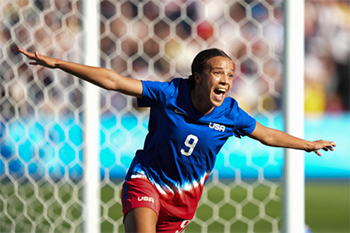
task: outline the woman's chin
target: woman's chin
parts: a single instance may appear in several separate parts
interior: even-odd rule
[[[214,96],[214,98],[213,96],[211,103],[212,101],[213,106],[217,107],[221,106],[221,105],[223,102],[225,98],[225,96],[219,97]]]

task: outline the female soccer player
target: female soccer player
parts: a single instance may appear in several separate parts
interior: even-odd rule
[[[314,141],[308,141],[292,136],[281,131],[269,128],[263,126],[241,109],[233,98],[226,96],[231,88],[235,70],[233,63],[229,56],[221,50],[211,49],[201,51],[194,59],[191,68],[192,74],[189,79],[176,78],[169,82],[140,81],[122,76],[108,69],[91,67],[52,58],[41,55],[37,52],[31,53],[19,47],[19,51],[31,59],[30,64],[60,69],[103,88],[120,92],[129,95],[137,97],[139,107],[151,107],[149,123],[149,131],[142,150],[138,150],[126,176],[122,192],[122,200],[125,228],[126,232],[182,232],[194,215],[206,180],[210,175],[215,162],[216,156],[223,145],[230,136],[235,136],[239,138],[246,135],[268,146],[291,148],[314,152],[320,156],[320,149],[334,151],[335,142],[322,140]]]

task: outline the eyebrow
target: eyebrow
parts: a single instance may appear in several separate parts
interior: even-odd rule
[[[208,67],[211,69],[225,69],[222,67]],[[232,71],[236,71],[234,69],[230,69]]]

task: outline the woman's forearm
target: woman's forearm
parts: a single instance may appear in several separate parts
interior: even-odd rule
[[[311,151],[313,148],[313,142],[293,136],[284,132],[278,130],[272,129],[268,129],[268,132],[266,132],[268,136],[260,140],[260,142],[266,145],[276,147],[281,147],[294,149],[298,149],[307,151]]]
[[[62,60],[57,60],[56,66],[55,67],[60,69],[79,78],[89,82],[98,86],[105,89],[112,90],[116,89],[115,85],[115,81],[117,74],[114,72],[105,68],[95,67],[69,62]]]
[[[125,77],[111,70],[105,68],[95,67],[80,64],[66,61],[42,55],[37,52],[31,53],[22,48],[18,47],[18,50],[26,56],[31,60],[28,64],[35,65],[40,65],[49,68],[57,68],[62,70],[81,79],[96,85],[100,87],[105,89],[117,91],[121,93],[133,96],[140,97],[142,96],[142,85],[141,81],[130,78]]]
[[[281,131],[263,126],[257,122],[255,130],[248,136],[257,140],[266,145],[276,147],[280,147],[303,150],[309,152],[314,151],[317,155],[321,156],[321,152],[317,151],[321,149],[326,151],[330,150],[333,151],[335,146],[336,146],[335,142],[323,140],[310,141],[306,140],[293,136]]]

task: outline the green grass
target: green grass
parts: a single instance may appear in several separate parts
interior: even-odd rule
[[[306,221],[314,233],[321,233],[350,232],[350,188],[349,181],[345,182],[329,181],[319,181],[317,182],[307,182],[305,191]]]
[[[82,232],[82,189],[70,184],[62,183],[57,186],[49,183],[40,184],[39,188],[28,182],[14,186],[11,182],[1,183],[0,194],[0,232],[49,232]],[[203,229],[208,229],[207,232],[270,232],[277,229],[281,229],[281,220],[282,206],[281,199],[282,191],[281,186],[274,190],[267,186],[261,185],[251,189],[236,185],[216,187],[211,188],[211,183],[206,185],[209,189],[204,192],[194,221],[187,226],[186,233],[197,232],[203,232]],[[341,181],[312,181],[306,182],[305,193],[306,215],[306,223],[311,229],[313,233],[341,233],[350,232],[350,189],[349,182]],[[101,232],[124,232],[124,228],[121,222],[122,215],[121,210],[121,205],[117,200],[120,194],[120,190],[106,184],[101,191],[101,200],[103,204],[101,208]],[[58,223],[52,229],[52,222]],[[37,228],[32,227],[35,220]],[[261,218],[261,213],[268,217]],[[63,203],[67,208],[62,208]]]

